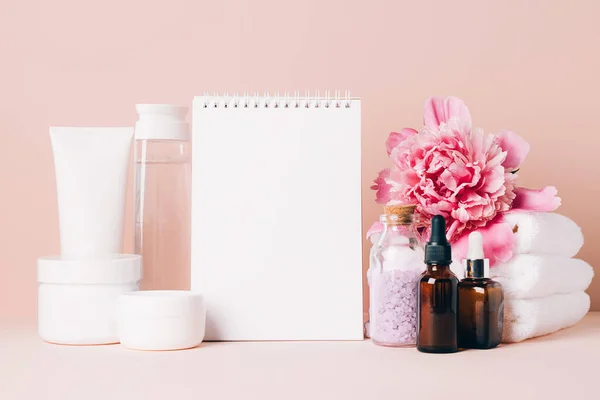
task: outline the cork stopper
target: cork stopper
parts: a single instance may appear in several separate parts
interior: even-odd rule
[[[414,205],[390,205],[384,207],[384,211],[386,216],[386,220],[387,224],[392,225],[410,225],[413,221],[413,216],[416,206]]]

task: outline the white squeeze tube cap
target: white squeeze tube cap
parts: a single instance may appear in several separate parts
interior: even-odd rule
[[[188,107],[175,105],[157,104],[137,104],[136,109],[139,116],[135,126],[135,140],[178,140],[185,141],[190,140],[190,130],[189,123],[185,120],[188,113]]]

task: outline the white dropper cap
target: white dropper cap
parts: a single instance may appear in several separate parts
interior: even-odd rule
[[[483,248],[483,238],[480,232],[474,231],[469,234],[468,241],[468,248],[467,259],[475,260],[478,259],[485,259]]]
[[[483,238],[480,232],[474,231],[469,234],[468,241],[468,247],[467,256],[464,261],[465,277],[470,278],[485,278],[489,277],[489,260],[485,258],[483,247]]]

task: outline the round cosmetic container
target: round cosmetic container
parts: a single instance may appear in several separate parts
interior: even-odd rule
[[[120,295],[137,290],[141,274],[141,256],[123,254],[83,260],[65,259],[60,256],[42,257],[38,259],[38,333],[44,341],[59,344],[84,345],[119,343],[116,320],[117,302]]]
[[[118,313],[118,325],[121,344],[129,348],[139,350],[178,350],[196,347],[202,342],[205,332],[205,307],[202,295],[194,292],[173,290],[158,290],[156,291],[141,291],[122,295],[119,300]]]

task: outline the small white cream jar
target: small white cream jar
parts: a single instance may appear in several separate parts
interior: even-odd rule
[[[83,260],[65,259],[59,256],[38,258],[38,334],[45,341],[58,344],[85,345],[119,343],[116,317],[118,297],[122,294],[139,290],[138,284],[141,276],[141,256],[135,255],[120,254],[112,256]]]
[[[155,291],[142,291],[124,294],[120,296],[118,308],[118,325],[121,344],[129,348],[139,350],[179,350],[192,348],[198,346],[203,340],[205,333],[205,318],[206,312],[202,294],[189,291],[169,290],[157,290]]]

